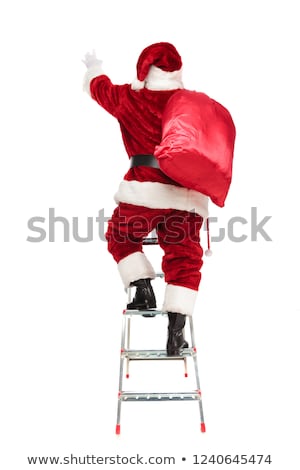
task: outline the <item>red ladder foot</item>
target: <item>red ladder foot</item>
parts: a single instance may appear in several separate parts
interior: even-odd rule
[[[206,428],[205,423],[201,423],[201,432],[204,432],[202,433],[206,432]]]
[[[117,424],[116,427],[116,434],[119,435],[120,435],[120,424]]]

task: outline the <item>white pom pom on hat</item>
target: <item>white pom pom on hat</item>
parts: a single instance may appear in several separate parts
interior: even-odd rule
[[[150,89],[161,90],[183,88],[181,78],[182,60],[177,50],[171,43],[165,42],[159,42],[146,47],[139,56],[136,68],[137,68],[137,78],[132,82],[131,87],[134,90],[139,90],[145,87]],[[158,69],[156,73],[152,74],[149,78],[149,83],[147,83],[147,77],[152,68]]]

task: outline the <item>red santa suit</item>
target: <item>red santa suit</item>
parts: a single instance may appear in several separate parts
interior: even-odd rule
[[[193,311],[201,276],[202,256],[203,252],[200,244],[199,233],[203,220],[208,214],[208,196],[198,191],[182,186],[157,168],[139,165],[129,169],[120,185],[115,197],[117,206],[108,225],[106,236],[108,243],[108,249],[118,264],[118,268],[125,287],[139,279],[156,277],[150,262],[143,252],[142,239],[155,228],[157,232],[158,241],[164,252],[162,266],[165,276],[166,286],[163,310],[191,315]],[[176,49],[170,43],[158,43],[146,48],[140,56],[137,65],[137,80],[132,84],[114,85],[108,76],[104,74],[100,62],[89,64],[85,77],[85,89],[95,101],[118,120],[125,148],[129,158],[138,155],[153,155],[162,138],[162,118],[167,102],[174,93],[183,87],[181,79],[181,59]]]

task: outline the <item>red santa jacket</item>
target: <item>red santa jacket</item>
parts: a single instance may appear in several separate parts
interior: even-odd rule
[[[85,82],[87,89],[93,99],[108,112],[118,120],[125,148],[129,157],[138,154],[154,154],[155,148],[160,144],[162,137],[162,117],[166,104],[171,96],[178,90],[165,90],[155,91],[144,88],[138,91],[132,90],[130,84],[114,85],[106,75],[93,76],[88,70]],[[154,208],[159,208],[163,209],[172,208],[180,210],[194,211],[205,217],[207,216],[208,197],[192,189],[182,186],[169,177],[159,169],[140,166],[129,169],[120,185],[115,197],[117,203],[121,202]]]

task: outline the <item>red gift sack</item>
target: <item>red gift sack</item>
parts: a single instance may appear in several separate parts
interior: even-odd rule
[[[164,111],[162,123],[162,141],[155,149],[154,154],[158,160],[161,170],[171,178],[184,187],[198,191],[210,197],[213,202],[223,208],[230,185],[232,176],[232,165],[236,132],[234,124],[230,114],[226,108],[203,93],[185,90],[180,90],[172,95],[168,102]]]

